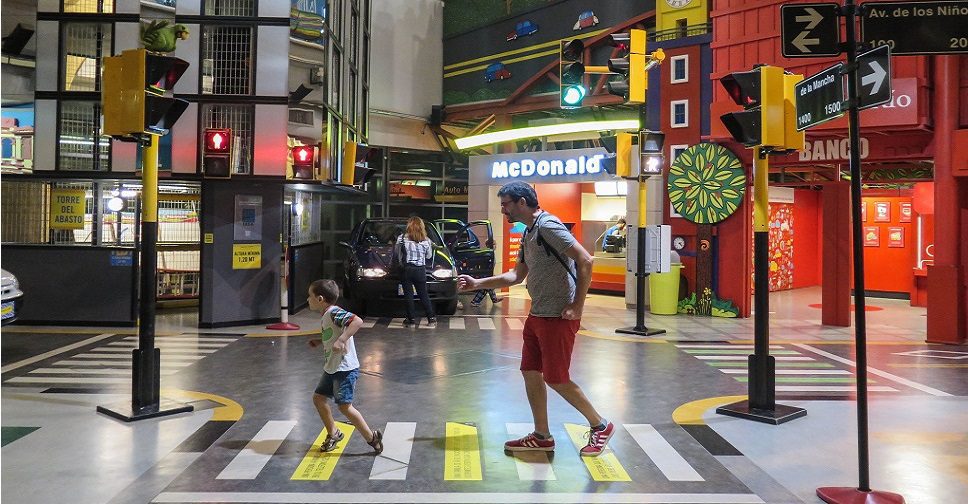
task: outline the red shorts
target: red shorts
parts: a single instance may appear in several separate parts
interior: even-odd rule
[[[576,334],[580,326],[580,320],[574,320],[528,316],[523,329],[523,340],[522,357],[520,369],[524,371],[541,371],[545,382],[553,384],[570,382],[569,369]]]

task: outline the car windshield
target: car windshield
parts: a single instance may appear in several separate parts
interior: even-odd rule
[[[361,243],[373,246],[386,246],[393,245],[397,239],[403,232],[406,226],[406,222],[376,221],[369,221],[365,225],[361,232]],[[443,246],[443,242],[435,227],[431,224],[425,222],[425,226],[428,237],[434,245]]]

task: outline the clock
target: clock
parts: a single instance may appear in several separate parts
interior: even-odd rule
[[[682,236],[678,236],[674,238],[673,242],[673,246],[675,250],[682,250],[685,246],[685,240]]]
[[[682,8],[690,4],[692,0],[666,0],[666,2],[670,7],[675,8]]]

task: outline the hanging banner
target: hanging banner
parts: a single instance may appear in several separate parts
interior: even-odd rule
[[[86,191],[82,189],[63,189],[55,188],[51,189],[50,212],[50,220],[49,224],[51,229],[83,229],[85,216],[85,197]]]
[[[261,269],[261,244],[233,244],[233,256],[232,261],[233,269]]]

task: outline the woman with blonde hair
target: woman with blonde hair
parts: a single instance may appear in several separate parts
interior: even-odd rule
[[[433,252],[432,242],[428,239],[424,221],[419,217],[413,216],[408,219],[406,228],[397,241],[404,265],[402,273],[402,285],[408,313],[403,325],[410,327],[415,325],[414,312],[414,288],[426,312],[429,327],[435,327],[436,320],[432,305],[429,299],[426,281],[426,261],[432,258]]]

